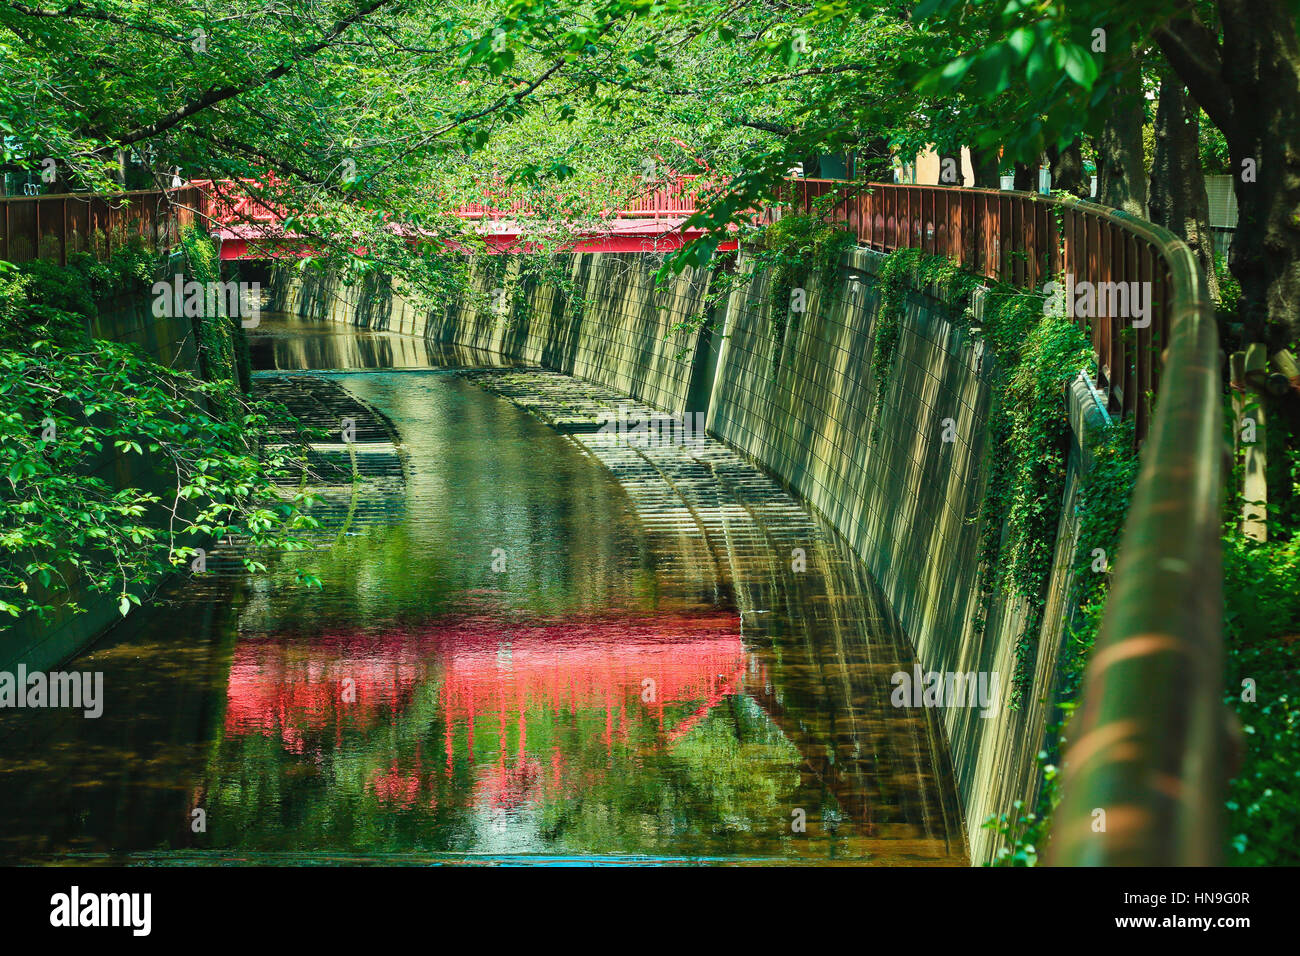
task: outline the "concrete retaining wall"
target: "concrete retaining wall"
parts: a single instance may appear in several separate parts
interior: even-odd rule
[[[733,292],[710,329],[697,333],[671,331],[704,307],[709,276],[689,271],[658,292],[653,285],[656,263],[640,256],[588,254],[571,257],[569,279],[575,294],[566,296],[549,284],[509,281],[516,264],[500,258],[477,261],[473,284],[482,296],[499,287],[511,290],[504,316],[465,300],[423,310],[383,286],[343,288],[324,277],[276,281],[273,307],[374,328],[390,329],[527,362],[609,385],[668,412],[707,411],[708,431],[757,461],[831,521],[852,545],[889,599],[925,671],[998,673],[1002,695],[994,714],[981,718],[978,708],[948,708],[942,719],[958,780],[973,861],[982,862],[996,853],[1001,839],[980,825],[990,814],[1009,813],[1017,798],[1032,806],[1039,778],[1034,757],[1041,748],[1050,711],[1077,528],[1072,506],[1086,459],[1084,432],[1101,414],[1084,386],[1062,393],[1076,429],[1053,573],[1031,694],[1019,712],[1005,708],[1025,609],[1016,602],[999,602],[982,633],[975,626],[980,530],[978,519],[991,454],[984,428],[992,396],[984,344],[948,320],[945,306],[925,289],[909,294],[893,365],[880,402],[871,366],[878,301],[870,282],[883,258],[865,249],[845,254],[834,273],[810,280],[806,312],[791,314],[778,342],[771,328],[765,275]],[[585,310],[574,307],[579,293],[590,303]]]
[[[998,673],[1003,701],[995,715],[984,717],[976,707],[948,708],[943,715],[975,862],[995,854],[1001,840],[979,825],[991,814],[1009,813],[1018,798],[1032,807],[1038,779],[1035,757],[1043,745],[1063,628],[1077,528],[1073,505],[1083,462],[1081,437],[1085,424],[1102,416],[1085,386],[1061,395],[1078,427],[1031,694],[1018,712],[1005,709],[1015,664],[1015,648],[1027,617],[1023,602],[997,601],[982,634],[975,625],[981,529],[978,519],[994,448],[988,446],[985,426],[992,398],[990,357],[981,341],[948,320],[945,306],[927,291],[909,293],[894,360],[879,402],[872,367],[878,300],[870,283],[884,257],[861,249],[845,256],[837,273],[810,284],[807,312],[791,314],[778,349],[771,332],[764,275],[730,299],[708,419],[708,431],[765,465],[844,533],[881,587],[910,638],[924,671]]]
[[[612,254],[585,254],[572,257],[568,280],[572,291],[520,276],[519,261],[499,256],[478,258],[471,274],[471,293],[438,309],[424,309],[378,282],[346,287],[326,276],[272,277],[271,308],[360,326],[423,336],[435,341],[504,356],[607,385],[663,410],[686,406],[691,391],[695,335],[670,332],[674,323],[701,309],[708,280],[706,272],[688,272],[661,291],[655,287],[658,263],[649,257]]]

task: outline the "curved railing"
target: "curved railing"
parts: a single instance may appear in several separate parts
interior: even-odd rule
[[[1206,865],[1220,857],[1229,714],[1223,702],[1221,518],[1224,448],[1220,362],[1214,309],[1203,273],[1191,249],[1166,230],[1110,211],[1115,228],[1157,246],[1165,268],[1169,298],[1163,336],[1163,376],[1152,429],[1142,449],[1142,466],[1129,511],[1100,636],[1092,652],[1081,694],[1082,706],[1072,725],[1050,860],[1067,865]]]
[[[885,251],[916,247],[952,259],[968,271],[1036,290],[1062,274],[1106,290],[1105,284],[1137,283],[1150,314],[1127,325],[1114,312],[1132,310],[1127,295],[1099,295],[1091,335],[1098,362],[1096,385],[1115,415],[1133,415],[1138,441],[1144,440],[1150,426],[1150,397],[1157,391],[1162,371],[1159,356],[1169,339],[1175,292],[1173,266],[1166,252],[1177,239],[1172,234],[1112,209],[1095,204],[1023,192],[889,184],[848,185],[834,180],[791,180],[787,186],[790,203],[802,211],[824,202],[823,215],[852,229],[862,244]]]
[[[844,183],[795,181],[790,186],[792,204],[804,210],[826,195],[826,217],[846,222],[864,244],[883,250],[917,246],[953,259],[974,272],[1032,289],[1064,272],[1081,282],[1149,282],[1155,312],[1143,327],[1106,310],[1089,325],[1098,359],[1097,383],[1113,411],[1134,416],[1141,447],[1141,472],[1132,498],[1101,630],[1087,669],[1079,709],[1071,725],[1049,859],[1061,865],[1181,865],[1214,863],[1220,854],[1222,802],[1226,775],[1227,710],[1223,705],[1222,576],[1219,540],[1223,451],[1221,377],[1214,309],[1202,271],[1190,248],[1170,232],[1121,212],[1091,203],[1027,193],[884,184],[846,188]]]

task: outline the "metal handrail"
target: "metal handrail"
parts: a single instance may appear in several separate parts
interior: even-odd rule
[[[1172,278],[1172,311],[1162,384],[1151,433],[1142,450],[1142,467],[1130,506],[1101,629],[1086,671],[1079,710],[1071,724],[1049,862],[1062,865],[1210,865],[1220,860],[1229,717],[1223,704],[1222,581],[1220,532],[1223,451],[1221,376],[1215,315],[1204,276],[1191,249],[1166,230],[1129,218],[1123,228],[1156,240]]]

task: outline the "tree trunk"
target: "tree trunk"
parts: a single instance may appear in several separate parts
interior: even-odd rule
[[[856,153],[855,178],[861,181],[876,182],[892,182],[892,173],[893,153],[888,140],[883,137],[873,137]]]
[[[1054,146],[1050,146],[1047,151],[1053,190],[1063,190],[1083,199],[1088,199],[1090,195],[1090,182],[1085,180],[1081,144],[1077,138],[1064,149],[1058,149]]]
[[[1285,4],[1272,0],[1226,0],[1222,4],[1224,19],[1224,76],[1233,97],[1233,130],[1228,135],[1240,216],[1228,264],[1241,283],[1243,295],[1243,321],[1248,341],[1265,341],[1273,351],[1292,345],[1300,335],[1300,60],[1294,23]],[[1253,161],[1254,177],[1249,176],[1248,160]]]
[[[1162,79],[1155,128],[1155,147],[1150,182],[1150,219],[1184,239],[1196,255],[1206,276],[1211,294],[1217,300],[1219,292],[1215,268],[1213,242],[1208,220],[1208,200],[1199,154],[1199,106],[1185,95],[1182,79],[1167,75]]]
[[[1228,265],[1242,285],[1241,316],[1246,341],[1265,341],[1274,352],[1300,339],[1300,44],[1288,0],[1217,0],[1223,43],[1214,30],[1198,21],[1193,11],[1155,31],[1157,41],[1193,96],[1228,139],[1240,215]]]
[[[1141,218],[1147,218],[1146,199],[1147,177],[1143,153],[1142,132],[1144,121],[1139,80],[1134,79],[1134,86],[1117,88],[1115,101],[1104,125],[1098,144],[1098,201]]]
[[[971,154],[974,177],[974,186],[981,188],[1000,189],[999,158],[995,150],[979,151],[972,148]]]

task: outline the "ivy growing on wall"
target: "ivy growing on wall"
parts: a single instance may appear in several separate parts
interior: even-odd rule
[[[732,292],[749,285],[756,274],[754,269],[746,269],[742,274],[737,268],[739,257],[737,250],[729,250],[713,254],[707,265],[706,291],[701,300],[699,309],[671,324],[667,335],[692,334],[708,326],[715,317],[723,313]],[[656,286],[660,289],[668,288],[676,278],[676,274],[666,266],[656,275]]]
[[[828,274],[836,265],[841,255],[857,243],[854,233],[824,219],[819,210],[808,213],[788,214],[772,223],[746,230],[740,235],[740,242],[747,250],[745,271],[735,270],[736,252],[717,253],[710,259],[708,290],[697,313],[672,325],[669,334],[698,331],[724,306],[733,292],[746,289],[760,275],[768,279],[765,301],[769,317],[769,333],[773,346],[773,368],[779,366],[781,348],[791,315],[796,312],[796,289],[808,292],[814,274]],[[662,289],[670,282],[673,272],[666,266],[659,272],[658,281]]]
[[[251,372],[249,364],[246,338],[239,318],[225,315],[192,317],[192,328],[198,344],[199,374],[206,380],[239,384],[247,391]],[[216,247],[209,237],[199,230],[189,227],[182,232],[172,265],[188,279],[205,285],[221,281],[220,260]]]
[[[873,281],[873,287],[878,297],[871,363],[874,391],[873,418],[878,420],[878,413],[892,378],[892,372],[906,309],[907,296],[910,289],[932,288],[935,297],[955,308],[966,308],[975,289],[981,286],[980,280],[948,259],[928,254],[919,249],[902,249],[886,257]],[[878,438],[878,425],[873,425],[872,440]]]
[[[979,335],[993,356],[988,365],[993,401],[985,428],[990,469],[980,513],[981,534],[976,629],[982,632],[999,593],[1025,601],[1027,618],[1016,645],[1016,669],[1012,676],[1009,707],[1020,707],[1032,677],[1037,638],[1046,601],[1064,486],[1069,425],[1063,395],[1064,385],[1092,362],[1088,336],[1066,317],[1045,314],[1042,297],[1001,283],[985,284],[950,260],[908,248],[888,255],[874,280],[879,301],[872,364],[877,415],[892,376],[909,288],[926,289],[947,307],[951,320]],[[982,309],[977,319],[974,299],[977,289],[983,289]]]
[[[1091,467],[1082,477],[1078,490],[1079,532],[1073,567],[1073,600],[1076,610],[1070,622],[1059,665],[1061,682],[1058,698],[1066,714],[1073,711],[1087,661],[1096,638],[1113,568],[1118,556],[1121,535],[1139,470],[1139,461],[1135,448],[1132,420],[1116,420],[1099,428],[1089,442],[1092,459]]]
[[[513,327],[528,318],[545,289],[555,314],[573,322],[581,321],[587,310],[589,303],[581,283],[573,277],[574,257],[571,253],[537,250],[501,255],[484,255],[477,257],[472,282],[466,283],[468,302],[462,304],[473,308],[482,320],[489,321],[502,320],[507,327]],[[438,303],[428,303],[429,307],[436,307]]]
[[[1063,387],[1091,362],[1092,351],[1086,335],[1067,317],[1044,317],[1029,332],[1018,361],[1008,373],[1002,409],[1009,419],[1009,441],[1004,450],[1012,471],[997,510],[1004,511],[1007,528],[1005,550],[998,561],[1009,587],[1028,602],[1028,616],[1016,645],[1016,669],[1012,678],[1010,707],[1019,708],[1031,683],[1038,632],[1042,623],[1065,484],[1069,429]],[[1028,310],[1022,302],[1010,324],[1016,324]]]
[[[1139,468],[1131,420],[1120,420],[1101,426],[1088,435],[1092,466],[1081,478],[1078,491],[1079,530],[1072,568],[1071,602],[1075,608],[1066,625],[1065,639],[1057,665],[1056,717],[1050,721],[1045,736],[1050,744],[1037,754],[1041,783],[1035,807],[1028,811],[1020,800],[1013,805],[1014,814],[1001,814],[984,821],[983,826],[1004,836],[1005,844],[991,865],[1030,866],[1037,862],[1039,848],[1046,842],[1053,814],[1060,800],[1058,764],[1065,740],[1061,733],[1077,706],[1085,667],[1100,630],[1112,570],[1117,560],[1122,532]]]
[[[767,301],[769,316],[769,331],[774,351],[774,366],[778,366],[786,329],[792,314],[805,308],[811,278],[815,274],[826,275],[834,268],[843,252],[857,243],[853,232],[823,221],[816,213],[787,215],[767,226],[756,236],[753,243],[757,251],[754,260],[755,270],[767,270],[768,278]],[[796,290],[803,290],[805,303],[796,307]]]
[[[552,308],[564,316],[566,320],[576,325],[582,323],[590,303],[582,278],[575,279],[575,266],[582,260],[571,253],[556,254],[541,251],[524,254],[519,259],[519,292],[514,308],[516,319],[523,316],[539,290],[547,289],[552,297]]]

